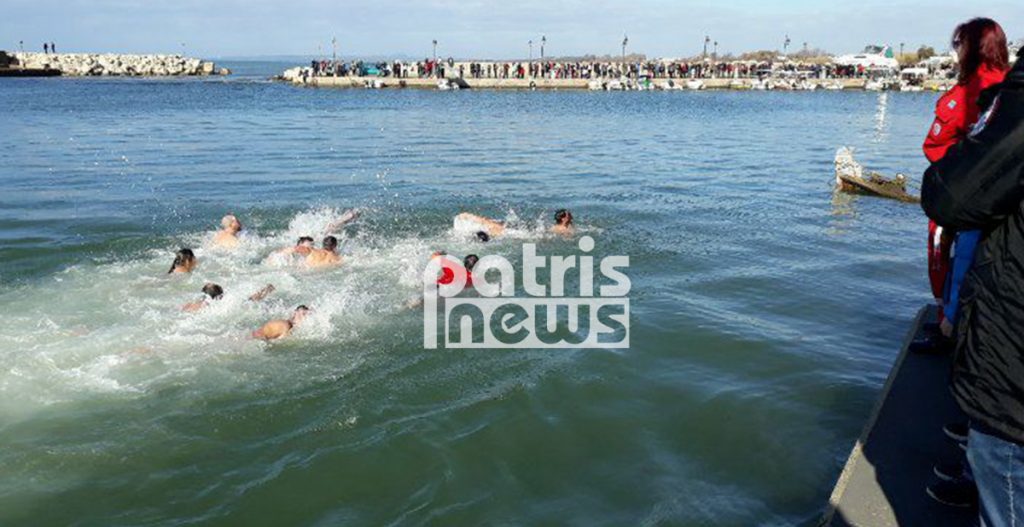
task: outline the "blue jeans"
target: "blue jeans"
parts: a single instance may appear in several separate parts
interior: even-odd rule
[[[979,430],[972,424],[969,434],[967,456],[979,494],[981,525],[985,527],[1007,527],[1024,526],[1024,445],[1004,440]]]

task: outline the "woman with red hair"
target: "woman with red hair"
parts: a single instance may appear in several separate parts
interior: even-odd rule
[[[979,120],[978,100],[983,90],[1001,82],[1009,69],[1009,52],[1005,35],[999,24],[988,18],[975,18],[958,26],[954,31],[952,44],[958,55],[959,69],[958,83],[938,100],[935,112],[935,119],[924,142],[924,154],[933,163],[941,160],[949,149],[968,136]],[[928,253],[929,275],[933,292],[942,308],[939,315],[941,336],[929,341],[912,343],[915,351],[922,351],[951,348],[953,327],[957,318],[960,287],[973,262],[975,250],[981,237],[981,231],[963,231],[954,233],[930,220]],[[936,474],[945,474],[943,481],[926,488],[927,493],[935,500],[948,505],[964,507],[977,505],[978,491],[967,465],[951,466],[938,465],[935,469]],[[944,432],[950,437],[965,441],[968,434],[968,423],[945,424]]]
[[[983,90],[1002,81],[1009,68],[1009,53],[1005,33],[998,23],[988,18],[976,18],[959,25],[953,33],[952,44],[958,55],[959,69],[957,84],[939,99],[935,111],[935,118],[924,141],[923,150],[929,161],[934,163],[942,158],[948,149],[966,137],[979,118],[978,98]],[[955,234],[929,221],[928,262],[929,277],[933,294],[941,308],[939,318],[942,335],[948,341],[956,318],[959,286],[970,265],[980,233],[971,231]],[[915,351],[931,351],[943,346],[940,338],[915,344]],[[950,267],[950,254],[955,245],[956,254]]]

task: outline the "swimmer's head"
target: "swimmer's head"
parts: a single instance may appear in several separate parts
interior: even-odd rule
[[[467,271],[472,271],[475,266],[479,260],[478,256],[474,254],[470,254],[465,257],[463,264]]]
[[[556,225],[569,226],[573,224],[573,215],[569,210],[565,209],[561,209],[556,211],[554,217]]]
[[[490,236],[484,231],[478,231],[475,235],[479,241],[486,243],[486,242],[490,241]]]
[[[223,217],[221,221],[221,225],[224,230],[229,232],[236,233],[242,230],[242,225],[235,215],[229,214]]]
[[[312,237],[304,236],[299,238],[293,250],[298,254],[303,255],[307,255],[311,252],[314,247],[314,241]]]
[[[304,305],[299,305],[294,311],[290,321],[294,324],[296,324],[302,321],[311,310],[308,306]]]
[[[436,251],[431,254],[430,259],[432,260],[436,258],[442,257],[448,254],[447,253],[446,251]]]
[[[208,283],[203,286],[202,291],[208,297],[212,300],[217,300],[222,297],[224,292],[221,286],[213,283]]]
[[[333,251],[337,248],[337,243],[338,245],[337,239],[333,236],[327,236],[322,240],[322,245],[324,250]]]
[[[192,250],[187,248],[183,248],[176,252],[175,258],[169,271],[168,274],[176,272],[191,272],[196,265],[197,264],[195,256]]]

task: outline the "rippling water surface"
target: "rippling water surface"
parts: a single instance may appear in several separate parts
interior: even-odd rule
[[[926,165],[919,148],[935,94],[678,92],[640,93],[314,90],[264,82],[257,75],[224,80],[32,79],[0,81],[0,453],[0,523],[44,525],[319,524],[411,525],[558,524],[790,525],[814,523],[880,388],[915,311],[926,300],[924,216],[915,205],[832,195],[832,158],[838,145],[853,145],[866,166],[884,172],[905,171],[915,182]],[[431,249],[516,256],[523,241],[535,241],[542,253],[568,254],[574,242],[543,235],[553,210],[565,206],[597,242],[595,253],[631,256],[632,346],[627,350],[422,350],[421,312],[402,308],[417,291],[416,275]],[[347,264],[332,271],[312,272],[262,263],[269,251],[323,230],[335,213],[357,205],[368,212],[341,237]],[[483,247],[451,231],[451,216],[462,209],[511,220],[514,235]],[[299,302],[316,310],[289,341],[268,345],[245,338],[263,320],[284,315]],[[221,214],[239,214],[247,231],[239,252],[216,251],[207,242]],[[197,315],[179,311],[207,280],[225,285],[225,299]],[[169,278],[164,274],[179,246],[194,246],[202,264],[192,276]],[[261,304],[244,301],[246,296],[268,282],[279,289]]]

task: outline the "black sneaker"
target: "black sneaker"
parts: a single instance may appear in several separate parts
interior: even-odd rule
[[[922,331],[925,335],[930,337],[935,336],[940,336],[941,334],[940,324],[936,322],[927,322],[922,325]]]
[[[965,467],[962,462],[952,462],[950,463],[941,463],[933,466],[933,472],[940,480],[950,482],[964,479]]]
[[[972,482],[963,479],[959,479],[954,481],[941,481],[926,487],[926,491],[929,496],[936,501],[945,505],[954,507],[967,508],[977,507],[978,503],[978,494],[976,485]]]
[[[943,431],[947,437],[955,441],[963,443],[967,441],[969,428],[967,422],[955,422],[949,423],[943,426]]]

